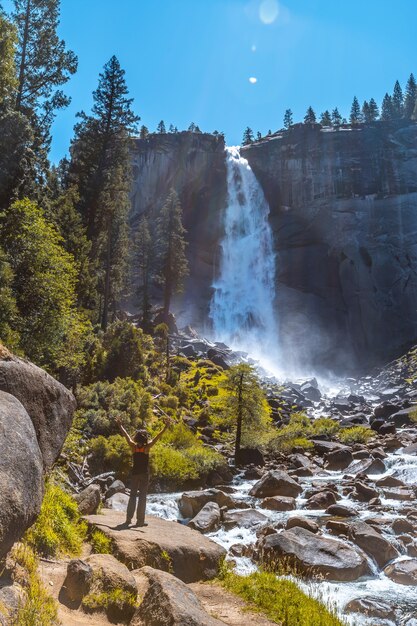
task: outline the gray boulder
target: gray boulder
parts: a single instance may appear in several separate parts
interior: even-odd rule
[[[399,584],[414,586],[417,586],[417,559],[410,559],[408,560],[398,561],[387,566],[384,570],[385,575],[395,582]]]
[[[272,565],[282,558],[286,559],[302,573],[309,575],[323,576],[326,580],[341,581],[352,581],[370,573],[369,566],[363,553],[339,540],[321,537],[301,527],[294,527],[293,529],[270,535],[265,538],[261,547],[261,557],[263,562],[268,565]]]
[[[68,563],[67,570],[67,574],[63,584],[62,591],[64,594],[66,599],[72,604],[73,608],[78,608],[80,605],[84,596],[88,594],[93,580],[93,569],[90,564],[80,559],[73,559]]]
[[[349,528],[349,535],[353,542],[357,544],[361,548],[370,556],[375,560],[379,567],[383,567],[390,561],[398,556],[398,552],[392,544],[368,524],[366,522],[358,521],[359,522],[352,523]]]
[[[328,490],[324,490],[313,495],[308,499],[305,505],[305,508],[314,510],[321,509],[327,509],[331,505],[336,503],[336,496],[333,491]]]
[[[395,607],[390,603],[380,599],[381,598],[363,597],[352,599],[345,607],[344,610],[347,613],[359,613],[364,615],[369,618],[375,618],[395,621],[396,617],[395,611]]]
[[[194,518],[207,502],[216,502],[220,508],[225,506],[228,508],[236,508],[242,505],[229,495],[218,489],[213,488],[201,491],[194,491],[184,492],[180,498],[178,504],[179,510],[182,516],[186,518]]]
[[[274,470],[265,474],[252,488],[249,495],[259,498],[278,496],[297,497],[302,491],[301,486],[285,472],[276,470]]]
[[[8,393],[0,391],[0,558],[4,556],[25,531],[34,521],[40,510],[43,496],[43,466],[41,453],[33,424],[26,410],[19,400]]]
[[[82,515],[88,515],[96,513],[101,502],[101,490],[99,485],[92,484],[74,496],[74,498],[78,504],[78,509]]]
[[[33,423],[41,452],[45,469],[49,469],[55,462],[60,452],[68,431],[71,425],[73,413],[76,407],[76,400],[70,391],[43,370],[29,362],[11,355],[2,358],[0,350],[0,389],[16,397],[25,408]]]
[[[288,511],[296,509],[296,503],[295,498],[282,496],[266,497],[261,503],[261,508],[277,511]]]
[[[245,509],[241,510],[228,512],[223,516],[223,523],[226,528],[231,528],[235,527],[244,528],[254,528],[266,523],[268,519],[264,514],[254,509]]]
[[[215,502],[207,502],[199,512],[188,524],[188,526],[198,531],[203,533],[210,532],[216,529],[220,524],[221,513],[219,505]]]

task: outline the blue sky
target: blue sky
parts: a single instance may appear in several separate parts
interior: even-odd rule
[[[317,112],[337,106],[347,116],[354,94],[361,100],[373,97],[380,103],[386,90],[391,91],[397,77],[403,86],[412,70],[417,78],[417,2],[413,0],[289,0],[282,2],[270,0],[62,0],[60,34],[79,57],[79,71],[65,88],[72,97],[72,105],[59,115],[54,126],[54,138],[51,158],[56,161],[67,152],[77,111],[90,109],[92,91],[96,88],[99,71],[112,54],[116,54],[126,72],[126,79],[142,122],[153,131],[160,119],[184,129],[193,121],[206,131],[224,130],[228,144],[239,144],[246,125],[264,133],[281,127],[285,108],[292,108],[295,120],[301,119],[310,103]]]

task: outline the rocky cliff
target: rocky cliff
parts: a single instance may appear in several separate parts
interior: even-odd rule
[[[320,125],[296,125],[289,131],[276,134],[242,149],[264,191],[270,206],[277,262],[277,286],[276,309],[281,351],[287,367],[292,363],[296,368],[323,367],[344,372],[359,366],[365,368],[399,355],[417,339],[417,125],[396,125],[378,122],[371,125],[335,130],[322,129]],[[189,241],[188,254],[191,272],[183,298],[175,304],[182,321],[204,327],[212,292],[212,281],[218,270],[219,246],[223,232],[223,211],[227,200],[225,155],[222,137],[184,132],[177,134],[152,135],[135,143],[132,224],[136,224],[140,213],[152,214],[161,206],[171,187],[176,188],[181,198]],[[276,354],[277,346],[265,346],[270,353]]]
[[[352,129],[326,130],[317,125],[298,125],[291,130],[244,148],[242,152],[249,162],[263,188],[270,205],[277,258],[277,306],[280,334],[286,359],[294,357],[296,365],[318,364],[346,371],[351,366],[367,366],[396,356],[417,337],[417,125],[400,126],[377,123]]]
[[[211,286],[213,279],[217,248],[222,229],[221,213],[226,201],[226,175],[223,137],[204,133],[181,132],[174,134],[151,134],[145,140],[136,139],[133,150],[133,165],[134,183],[132,193],[132,208],[131,221],[134,230],[141,214],[147,214],[151,221],[166,199],[171,188],[175,189],[179,195],[184,213],[184,225],[189,233],[187,255],[189,260],[190,274],[184,293],[176,302],[176,309],[185,323],[197,320],[202,323],[207,314],[207,306],[211,296]]]

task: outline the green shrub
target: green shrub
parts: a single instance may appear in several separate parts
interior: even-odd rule
[[[57,626],[61,623],[58,619],[56,602],[48,593],[41,580],[38,573],[38,561],[36,556],[32,549],[27,545],[23,544],[15,544],[11,552],[11,558],[18,566],[15,581],[21,585],[25,591],[25,596],[19,604],[17,615],[15,619],[10,626]]]
[[[224,569],[221,582],[229,590],[245,599],[255,610],[259,610],[266,614],[269,618],[281,626],[346,626],[345,622],[338,618],[333,608],[326,604],[305,594],[294,581],[277,577],[276,575],[269,573],[254,573],[248,576],[239,576],[229,570]]]
[[[97,529],[92,532],[91,536],[90,541],[93,553],[98,554],[113,554],[113,545],[111,539],[100,530]]]
[[[362,443],[366,443],[370,439],[376,435],[369,427],[361,426],[355,426],[350,428],[342,429],[339,433],[338,437],[341,442],[345,444]]]
[[[340,431],[340,426],[337,420],[332,419],[323,417],[312,421],[311,426],[311,433],[313,436],[320,435],[328,435],[330,438]]]
[[[146,378],[146,370],[144,366],[143,332],[127,321],[118,321],[111,325],[108,329],[103,339],[103,343],[106,353],[102,374],[104,378],[112,382],[118,377],[125,378],[142,379]]]
[[[118,479],[125,481],[127,478],[131,469],[132,461],[131,463],[132,453],[130,448],[125,438],[120,435],[113,435],[109,437],[100,436],[89,441],[90,450],[89,465],[93,473],[97,474],[109,471],[115,471]]]
[[[87,528],[85,522],[81,520],[77,504],[72,497],[56,484],[48,482],[40,513],[35,523],[27,532],[25,536],[26,543],[41,556],[50,557],[61,555],[79,555],[86,534]]]
[[[119,588],[115,588],[114,590],[91,592],[84,597],[82,601],[82,604],[84,608],[90,611],[96,611],[103,610],[107,611],[116,609],[121,612],[125,612],[130,609],[132,611],[137,607],[137,599],[135,595]]]
[[[307,416],[302,413],[294,413],[290,418],[289,424],[281,427],[269,443],[269,448],[274,452],[286,453],[290,452],[296,447],[300,447],[308,449],[314,446],[306,437],[311,433],[311,423]]]

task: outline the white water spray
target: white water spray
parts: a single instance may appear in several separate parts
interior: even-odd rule
[[[213,284],[214,292],[210,308],[210,313],[215,337],[235,349],[244,350],[261,359],[266,355],[276,357],[270,350],[278,350],[277,326],[274,314],[275,282],[275,262],[272,233],[268,220],[269,208],[261,187],[247,161],[241,157],[237,147],[228,147],[227,152],[227,169],[228,203],[225,213],[224,224],[225,232],[221,247],[221,256],[219,276]]]

